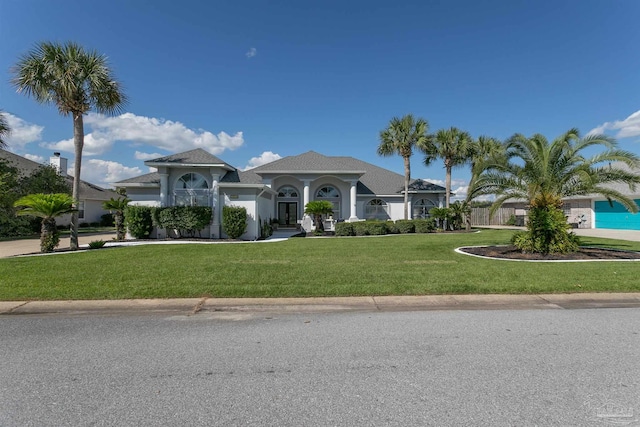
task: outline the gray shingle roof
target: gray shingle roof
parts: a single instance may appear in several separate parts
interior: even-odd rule
[[[182,164],[192,164],[205,165],[209,164],[224,165],[231,169],[235,169],[233,167],[214,155],[200,148],[192,150],[146,161],[145,164],[151,165],[157,163],[172,163],[177,165]]]
[[[357,194],[368,194],[389,195],[400,194],[404,189],[404,175],[399,174],[352,157],[344,156],[326,156],[312,151],[298,155],[286,157],[246,171],[242,171],[234,168],[226,173],[220,183],[262,184],[262,175],[287,171],[300,173],[314,171],[330,171],[338,173],[356,173],[360,176],[357,188]],[[207,157],[202,154],[205,150],[199,149],[153,160],[145,163],[161,162],[168,163],[174,162],[178,164],[184,163],[199,164],[195,162],[196,158],[201,159],[206,164],[212,163],[212,159],[216,159],[219,164],[226,163],[214,156]],[[411,180],[410,190],[421,192],[444,192],[444,188],[423,180]],[[155,172],[117,182],[116,184],[141,183],[159,183],[159,175]]]
[[[22,176],[26,176],[29,175],[43,165],[8,151],[0,149],[0,159],[3,159],[7,161],[13,166],[17,168]],[[108,200],[112,197],[117,198],[118,194],[111,190],[102,188],[93,184],[81,180],[80,185],[80,199],[95,200]],[[65,176],[70,186],[73,180],[72,176]]]
[[[125,184],[132,183],[147,184],[151,184],[160,183],[160,175],[156,172],[153,172],[116,182],[115,184]]]

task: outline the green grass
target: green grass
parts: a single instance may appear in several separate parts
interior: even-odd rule
[[[0,259],[0,300],[108,299],[190,297],[276,297],[496,293],[620,292],[640,291],[639,264],[632,262],[558,263],[529,263],[481,259],[454,253],[454,248],[467,245],[506,244],[513,232],[502,230],[487,230],[474,234],[397,235],[380,237],[319,239],[297,238],[275,243],[150,245],[104,249],[85,252],[38,257]],[[585,245],[640,251],[640,243],[592,238],[583,238]]]

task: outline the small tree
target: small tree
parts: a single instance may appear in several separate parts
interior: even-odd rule
[[[317,231],[324,231],[324,226],[322,220],[322,215],[332,214],[333,210],[333,205],[331,202],[324,200],[316,200],[308,203],[305,207],[305,213],[314,216],[314,220],[315,226]]]
[[[236,239],[246,232],[247,226],[247,213],[246,208],[234,206],[223,206],[223,229],[229,238]]]
[[[107,201],[103,202],[103,208],[110,211],[113,216],[115,224],[116,230],[116,240],[120,241],[125,239],[124,211],[131,199],[118,197],[117,199],[111,198]]]
[[[468,232],[470,230],[471,222],[471,207],[467,201],[457,201],[450,205],[451,218],[451,222],[454,229],[459,230],[462,228],[462,224],[465,223]]]
[[[447,223],[451,217],[451,212],[450,208],[446,208],[434,207],[429,210],[430,216],[435,219],[437,223],[439,228],[443,230],[445,229]]]
[[[21,198],[14,203],[15,207],[19,208],[17,215],[30,215],[42,218],[41,233],[41,253],[52,252],[59,243],[59,234],[56,225],[55,217],[68,213],[73,212],[73,200],[70,195],[62,193],[46,194],[38,193],[25,196]]]

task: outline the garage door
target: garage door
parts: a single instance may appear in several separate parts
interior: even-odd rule
[[[596,201],[594,206],[596,219],[595,224],[595,228],[619,229],[640,230],[640,214],[633,214],[629,212],[618,202],[613,202],[613,206],[610,205],[608,201]],[[636,199],[635,201],[640,207],[640,199]]]

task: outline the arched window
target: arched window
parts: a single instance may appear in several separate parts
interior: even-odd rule
[[[425,218],[429,218],[429,210],[437,206],[435,202],[429,199],[420,199],[413,203],[412,207],[413,213],[413,219]]]
[[[334,188],[336,187],[329,186],[326,186],[322,187],[317,191],[316,198],[339,198],[340,196],[339,192]]]
[[[298,191],[293,187],[289,186],[285,186],[280,189],[278,193],[278,197],[283,198],[297,198],[298,196]]]
[[[380,199],[372,199],[365,204],[365,219],[376,219],[385,220],[390,219],[388,211],[388,205],[384,200]]]
[[[340,218],[340,194],[336,188],[332,186],[323,186],[317,190],[316,195],[316,199],[327,200],[333,204],[333,218],[338,219]]]
[[[207,180],[201,175],[197,173],[188,173],[181,176],[176,182],[174,188],[174,205],[179,206],[209,206],[211,205],[209,186]]]

